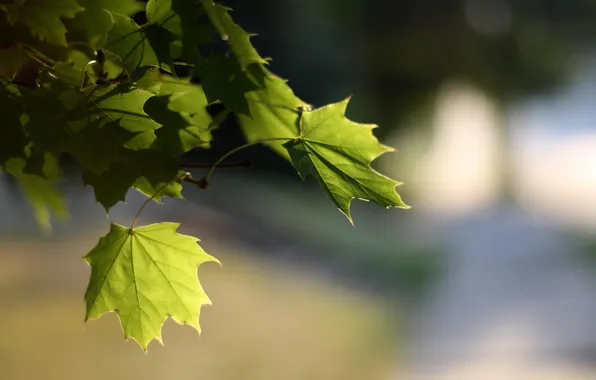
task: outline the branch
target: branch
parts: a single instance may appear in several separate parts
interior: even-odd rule
[[[204,181],[205,189],[208,185],[208,181],[210,177],[213,173],[216,168],[221,166],[224,160],[228,157],[234,154],[239,151],[249,147],[267,142],[274,141],[289,141],[295,138],[280,137],[278,138],[269,138],[248,143],[237,147],[229,151],[218,159],[211,167],[204,177],[200,180]]]
[[[182,179],[186,182],[192,183],[202,190],[206,190],[208,188],[208,184],[206,180],[204,178],[198,179],[193,178],[190,173],[186,173],[186,176]]]

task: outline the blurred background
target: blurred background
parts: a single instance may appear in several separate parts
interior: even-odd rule
[[[41,234],[22,195],[5,176],[0,187],[0,377],[8,379],[259,379],[343,379],[483,379],[596,379],[596,162],[596,2],[588,0],[368,0],[280,0],[238,1],[229,1],[234,17],[246,30],[260,34],[252,40],[263,56],[272,56],[271,70],[288,80],[298,96],[318,106],[354,95],[347,115],[355,121],[381,124],[376,135],[399,151],[377,159],[375,168],[405,183],[398,189],[412,210],[390,210],[354,200],[352,208],[356,227],[352,227],[313,181],[301,182],[288,162],[257,146],[237,155],[255,161],[252,170],[218,170],[208,192],[186,186],[186,201],[166,200],[164,205],[151,204],[143,214],[143,222],[169,220],[182,222],[181,231],[201,237],[203,247],[222,261],[223,267],[208,263],[200,268],[201,281],[214,303],[202,310],[200,339],[192,329],[167,322],[164,331],[165,348],[154,342],[145,356],[134,342],[124,342],[114,314],[83,325],[83,297],[90,269],[81,259],[108,230],[108,221],[89,188],[83,188],[77,169],[65,164],[63,189],[69,198],[70,219],[55,222],[52,237]],[[208,162],[243,141],[232,119],[217,132],[213,152],[193,154],[184,159]],[[143,199],[132,191],[126,204],[116,206],[108,220],[128,224]]]

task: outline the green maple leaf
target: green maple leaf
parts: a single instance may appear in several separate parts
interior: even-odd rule
[[[198,47],[203,44],[211,42],[215,33],[211,25],[201,22],[201,17],[205,14],[198,1],[192,0],[149,0],[146,7],[146,13],[148,22],[149,40],[158,55],[165,61],[175,58],[191,62],[197,60],[200,56]]]
[[[84,184],[93,188],[96,201],[102,205],[107,213],[115,205],[119,202],[125,201],[126,195],[135,182],[137,174],[133,165],[127,161],[113,162],[108,169],[98,174],[89,170],[82,170],[82,179]]]
[[[83,170],[82,177],[85,184],[93,187],[96,199],[107,211],[120,201],[124,201],[130,188],[133,187],[158,203],[164,195],[175,198],[182,198],[182,186],[179,180],[184,172],[179,169],[178,162],[174,157],[162,154],[163,152],[149,149],[136,151],[124,149],[120,151],[118,160],[110,165],[108,169],[98,174],[88,170]]]
[[[23,66],[30,59],[22,50],[15,47],[9,48],[0,48],[0,78],[13,77]],[[4,34],[10,34],[10,30],[3,31],[0,26],[0,35]],[[0,45],[2,42],[0,39]],[[0,22],[1,24],[1,17]]]
[[[127,148],[135,150],[151,147],[155,140],[155,130],[161,127],[160,124],[155,121],[148,115],[144,112],[144,105],[148,99],[155,95],[151,92],[125,84],[120,85],[114,85],[98,90],[92,90],[88,92],[87,110],[86,117],[91,119],[96,118],[104,119],[108,122],[116,122],[122,128],[136,135],[123,145]]]
[[[77,151],[85,152],[85,143],[92,135],[102,140],[97,141],[98,145],[109,146],[112,152],[118,143],[128,149],[137,150],[151,147],[156,138],[155,130],[162,126],[144,112],[143,108],[146,101],[154,95],[152,92],[137,88],[126,83],[124,84],[88,88],[80,92],[71,89],[67,92],[63,93],[59,99],[66,109],[66,113],[62,117],[54,111],[55,117],[63,123],[52,123],[53,129],[46,129],[44,141],[57,140],[63,144],[70,144],[68,149],[73,150],[72,144],[78,144]],[[53,139],[47,134],[55,134],[57,130],[62,132]],[[117,127],[126,132],[119,131]]]
[[[126,73],[119,56],[107,51],[103,51],[103,60],[102,64],[92,62],[96,57],[95,52],[87,50],[86,53],[80,50],[73,49],[68,54],[64,61],[56,64],[53,68],[53,75],[57,76],[61,81],[70,86],[72,90],[94,86],[99,78],[107,81],[112,80]]]
[[[25,153],[25,148],[29,142],[24,130],[21,120],[23,114],[23,110],[18,100],[19,96],[9,90],[8,85],[0,84],[0,103],[4,108],[3,113],[2,139],[0,139],[0,166],[4,164],[10,159],[14,157],[21,158],[26,158]]]
[[[79,0],[80,5],[84,8],[84,11],[78,13],[73,20],[66,20],[68,32],[67,37],[70,43],[84,43],[94,49],[100,48],[105,44],[108,34],[114,26],[114,22],[111,13],[115,13],[127,16],[131,16],[143,9],[143,4],[135,0]]]
[[[41,40],[46,41],[52,44],[63,46],[67,46],[67,42],[66,37],[67,29],[62,20],[64,18],[74,18],[76,14],[85,9],[78,4],[77,0],[29,0],[25,1],[20,1],[13,5],[0,5],[0,10],[6,10],[9,24],[19,23],[29,28],[30,32]]]
[[[57,181],[59,177],[59,169],[57,160],[54,156],[44,153],[43,161],[41,169],[42,175],[32,174],[25,172],[31,152],[31,149],[26,149],[27,158],[20,158],[14,157],[8,160],[4,165],[4,170],[14,176],[25,194],[33,210],[35,218],[39,226],[45,231],[51,231],[51,213],[55,213],[58,217],[65,218],[68,214],[65,201],[62,195],[56,186]]]
[[[144,29],[143,29],[130,18],[121,14],[111,13],[114,21],[114,26],[108,34],[104,48],[120,57],[123,65],[131,76],[135,77],[137,70],[150,66],[158,66],[170,72],[173,70],[169,62],[161,62],[149,41]]]
[[[31,174],[39,176],[45,179],[48,179],[46,163],[48,161],[50,161],[50,165],[56,166],[57,162],[56,156],[52,155],[51,153],[47,152],[42,149],[37,145],[31,142],[27,146],[25,150],[26,152],[26,163],[22,170],[26,174]],[[57,174],[57,167],[54,173]]]
[[[219,261],[206,253],[197,243],[197,238],[177,233],[178,223],[164,222],[131,229],[117,224],[112,224],[109,233],[100,239],[98,243],[85,258],[92,268],[89,284],[85,295],[86,309],[86,320],[95,319],[108,312],[116,312],[119,316],[126,339],[131,338],[137,341],[145,351],[151,341],[155,339],[162,343],[161,327],[169,315],[179,323],[189,325],[200,331],[199,318],[202,305],[212,304],[197,278],[197,267],[207,261]]]
[[[71,89],[61,83],[54,83],[48,84],[36,89],[22,89],[23,99],[22,104],[27,115],[24,127],[30,139],[39,147],[45,150],[55,153],[60,153],[65,150],[68,145],[68,141],[72,132],[69,126],[66,122],[66,115],[68,110],[64,105],[62,101],[64,96],[69,97]],[[78,98],[72,102],[78,102]]]
[[[199,61],[195,68],[195,72],[199,77],[209,103],[213,103],[219,99],[230,110],[239,114],[243,114],[251,117],[249,104],[245,94],[252,91],[258,90],[259,86],[250,75],[242,70],[236,58],[232,56],[215,56],[208,59]]]
[[[97,49],[104,45],[109,31],[114,27],[114,22],[111,14],[102,7],[100,3],[92,0],[87,0],[81,2],[85,9],[84,11],[77,14],[73,20],[68,20],[66,24],[68,28],[68,33],[67,37],[69,42],[73,44],[85,44],[94,49]]]
[[[60,62],[53,66],[53,75],[57,76],[63,83],[73,87],[74,88],[80,86],[82,75],[82,71],[83,67],[76,67],[80,62],[71,61]],[[86,60],[89,61],[89,59]]]
[[[122,147],[136,135],[122,128],[115,122],[105,121],[101,119],[90,122],[78,133],[72,137],[69,143],[68,152],[74,156],[81,167],[94,173],[99,174],[107,170],[111,164],[119,158]]]
[[[142,76],[135,81],[134,85],[138,88],[158,94],[161,88],[162,80],[163,75],[158,68],[154,67],[148,67],[144,72]]]
[[[163,125],[156,133],[157,139],[151,148],[159,149],[172,155],[178,155],[197,147],[208,148],[212,137],[211,132],[217,125],[207,110],[208,103],[202,86],[191,82],[189,78],[176,78],[167,74],[162,74],[157,70],[147,70],[144,76],[136,85],[149,89],[157,94],[145,103],[144,110],[152,119]]]
[[[144,29],[144,33],[150,46],[151,46],[159,62],[159,66],[170,72],[174,73],[174,59],[178,54],[176,53],[177,48],[174,44],[177,40],[176,36],[167,29],[159,25],[147,25]]]
[[[408,208],[394,189],[400,183],[378,173],[370,167],[370,163],[380,155],[394,149],[380,144],[372,132],[376,125],[356,123],[347,119],[345,113],[349,99],[311,111],[303,111],[300,120],[300,136],[284,144],[288,151],[294,166],[303,179],[312,174],[337,206],[353,224],[350,212],[350,203],[353,198],[371,201],[386,207]]]
[[[208,148],[212,137],[210,127],[212,120],[211,116],[206,112],[206,100],[203,93],[202,99],[199,97],[193,97],[188,93],[175,93],[175,94],[155,96],[149,99],[145,105],[145,111],[164,126],[156,132],[156,148],[160,149],[174,155],[178,155],[191,150],[196,147]],[[192,98],[197,105],[203,105],[203,110],[199,113],[194,113],[187,112],[188,108],[181,109],[177,107],[178,100],[183,97]]]
[[[238,59],[241,66],[242,70],[246,70],[248,66],[255,63],[260,64],[266,64],[267,60],[261,57],[250,41],[250,37],[256,35],[248,33],[235,23],[229,13],[231,9],[216,3],[211,0],[202,0],[202,4],[213,25],[218,32],[223,40],[227,41],[233,53]]]
[[[143,194],[160,204],[162,197],[167,196],[173,198],[184,198],[181,192],[182,188],[180,181],[185,172],[178,168],[178,163],[169,157],[165,157],[155,162],[151,169],[144,169],[135,181],[133,187]]]
[[[136,13],[142,11],[144,7],[143,1],[133,0],[79,0],[84,7],[86,8],[90,6],[99,7],[113,13],[117,13],[128,16],[132,16]]]
[[[250,116],[239,115],[241,127],[248,141],[253,142],[274,138],[286,138],[291,139],[299,136],[299,107],[310,108],[308,104],[296,96],[284,80],[267,71],[264,67],[259,67],[251,73],[256,83],[262,83],[263,87],[256,91],[249,92],[245,95],[250,109]],[[283,143],[272,141],[265,144],[289,160],[287,149],[283,147]]]
[[[43,149],[56,153],[67,151],[73,153],[84,167],[89,163],[95,162],[99,164],[99,158],[95,156],[99,153],[106,161],[104,167],[117,159],[118,145],[134,150],[151,147],[156,138],[154,131],[162,126],[147,115],[143,110],[144,104],[154,93],[125,84],[102,87],[92,87],[79,91],[58,81],[36,89],[25,91],[24,104],[30,120],[24,126],[31,139]],[[95,147],[90,149],[87,144],[94,139]],[[95,165],[92,170],[103,170]]]

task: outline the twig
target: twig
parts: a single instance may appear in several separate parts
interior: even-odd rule
[[[187,176],[186,176],[182,179],[186,182],[192,183],[202,190],[206,190],[208,187],[208,183],[203,179],[205,178],[197,179],[193,178],[190,174],[191,173],[187,173]]]
[[[205,188],[208,186],[208,180],[215,170],[218,167],[222,164],[225,159],[243,149],[256,145],[267,142],[278,141],[289,141],[293,139],[293,137],[281,137],[277,138],[272,138],[264,139],[245,144],[237,147],[229,151],[223,155],[212,165],[210,169],[206,174],[201,180],[204,182]]]
[[[134,229],[135,226],[141,213],[148,203],[152,200],[162,191],[169,185],[174,182],[178,180],[183,180],[191,174],[189,173],[184,173],[184,177],[180,176],[179,176],[172,181],[166,183],[162,186],[149,198],[141,205],[137,213],[134,218],[130,228],[130,230]]]

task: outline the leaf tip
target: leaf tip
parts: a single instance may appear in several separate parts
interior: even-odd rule
[[[399,151],[395,148],[394,147],[382,144],[381,144],[384,149],[384,153],[392,153],[397,152]],[[375,124],[373,128],[377,128],[379,126]]]
[[[396,203],[391,205],[387,206],[387,209],[392,208],[398,208],[406,210],[411,209],[412,207],[404,202],[402,199],[400,194],[394,189],[394,192],[397,198],[397,199]],[[403,184],[404,183],[398,182],[396,182],[395,187],[397,187]]]
[[[223,267],[223,265],[220,260],[213,256],[207,254],[208,258],[204,261],[207,262],[214,262],[218,264],[219,264],[220,267]]]
[[[351,215],[350,207],[351,199],[350,200],[347,205],[348,206],[338,205],[338,209],[348,220],[352,226],[356,226],[355,225],[354,221]]]

